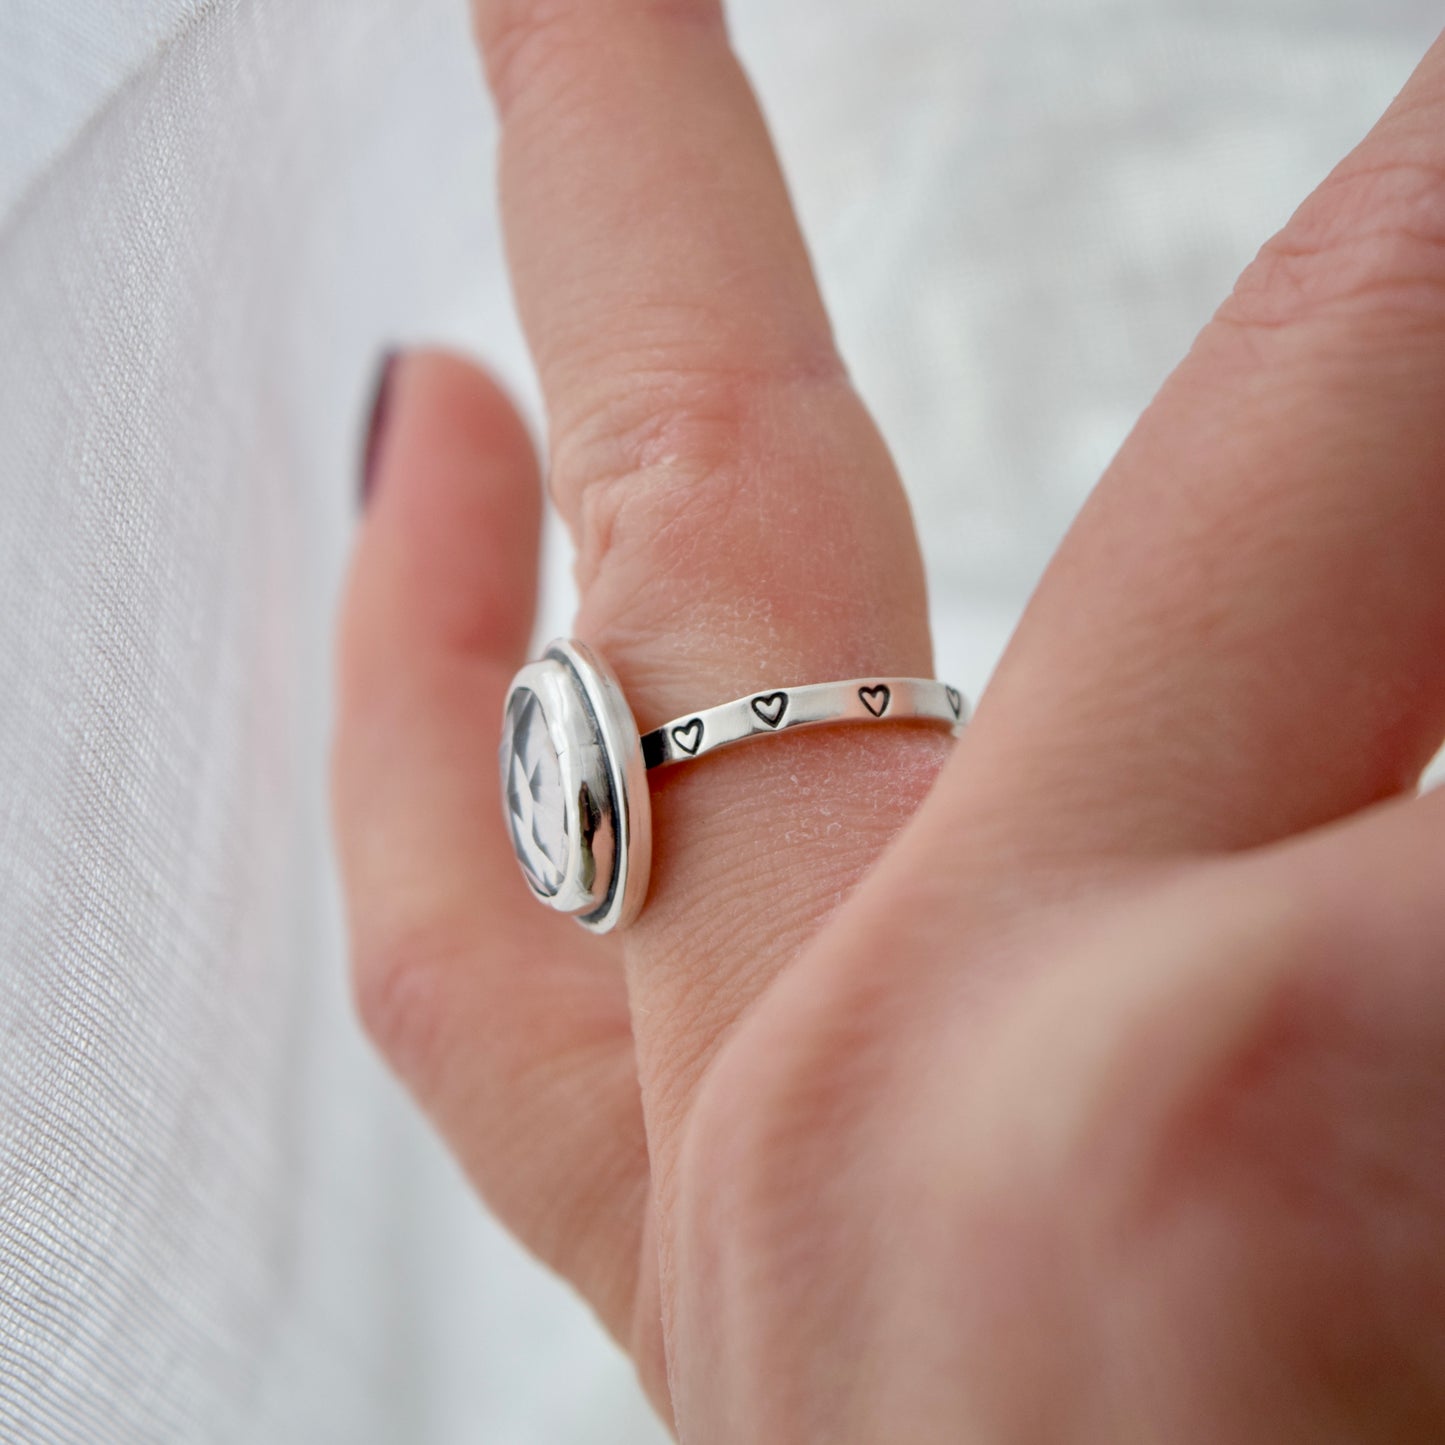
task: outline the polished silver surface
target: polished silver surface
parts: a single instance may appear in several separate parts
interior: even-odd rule
[[[604,664],[579,643],[554,642],[541,660],[524,667],[514,679],[505,704],[499,760],[504,811],[519,865],[535,897],[597,932],[605,932],[634,918],[646,894],[650,857],[650,806],[636,725],[616,682]]]
[[[518,862],[535,897],[598,933],[631,922],[645,901],[650,871],[651,821],[647,770],[694,759],[725,746],[797,728],[845,723],[930,722],[959,731],[969,719],[969,706],[958,690],[930,679],[869,678],[764,690],[678,718],[641,738],[618,683],[602,659],[578,642],[558,641],[514,678],[505,703],[499,760],[504,810]]]
[[[642,754],[648,769],[691,760],[714,750],[753,738],[797,728],[848,722],[866,723],[912,721],[939,722],[958,731],[968,722],[969,707],[959,690],[930,679],[861,678],[852,680],[762,691],[676,719],[642,738]]]

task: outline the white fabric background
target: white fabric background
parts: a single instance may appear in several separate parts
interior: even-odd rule
[[[0,1439],[30,1442],[640,1442],[660,1437],[619,1359],[575,1302],[499,1236],[359,1039],[348,1009],[322,793],[332,610],[354,511],[354,466],[362,397],[384,343],[421,338],[465,341],[535,397],[506,293],[491,198],[491,136],[459,0],[0,0]],[[774,120],[850,362],[895,446],[913,491],[932,575],[940,668],[977,692],[1048,553],[1135,415],[1254,248],[1376,115],[1431,38],[1436,6],[1405,0],[734,0],[735,33]],[[568,584],[554,564],[543,630],[565,628]]]

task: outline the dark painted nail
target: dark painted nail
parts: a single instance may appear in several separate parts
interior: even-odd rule
[[[390,351],[383,357],[375,385],[365,437],[360,484],[360,501],[363,509],[370,503],[375,487],[377,464],[387,423],[392,387],[399,355],[398,351]]]

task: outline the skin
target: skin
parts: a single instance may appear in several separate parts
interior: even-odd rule
[[[590,1301],[683,1441],[710,1442],[1320,1442],[1445,1439],[1445,795],[1414,796],[1445,722],[1445,46],[1439,44],[1377,128],[1262,251],[1141,421],[1049,568],[968,733],[956,746],[924,727],[788,734],[656,777],[653,892],[635,927],[600,942],[531,901],[509,851],[491,759],[505,688],[530,639],[539,517],[538,464],[521,421],[490,379],[462,359],[416,352],[400,362],[344,610],[334,796],[362,1019],[495,1212]],[[582,602],[575,632],[611,659],[643,728],[762,685],[932,671],[922,573],[907,506],[888,454],[839,362],[767,135],[711,0],[476,0],[476,28],[502,121],[503,206],[517,296],[548,401],[551,491],[577,542]]]

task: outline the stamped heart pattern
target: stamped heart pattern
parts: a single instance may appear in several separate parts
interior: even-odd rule
[[[676,726],[671,729],[671,735],[674,742],[680,750],[689,756],[696,755],[701,744],[703,733],[703,721],[699,718],[695,718],[685,724]]]
[[[946,686],[945,690],[950,707],[956,719],[961,718],[962,708],[962,696],[958,690],[950,686]]]
[[[858,695],[865,708],[874,718],[881,718],[886,711],[891,700],[891,690],[885,685],[880,684],[876,686],[867,686],[859,688]]]
[[[787,694],[782,691],[752,698],[751,707],[755,715],[768,726],[776,728],[784,716],[787,706]]]

